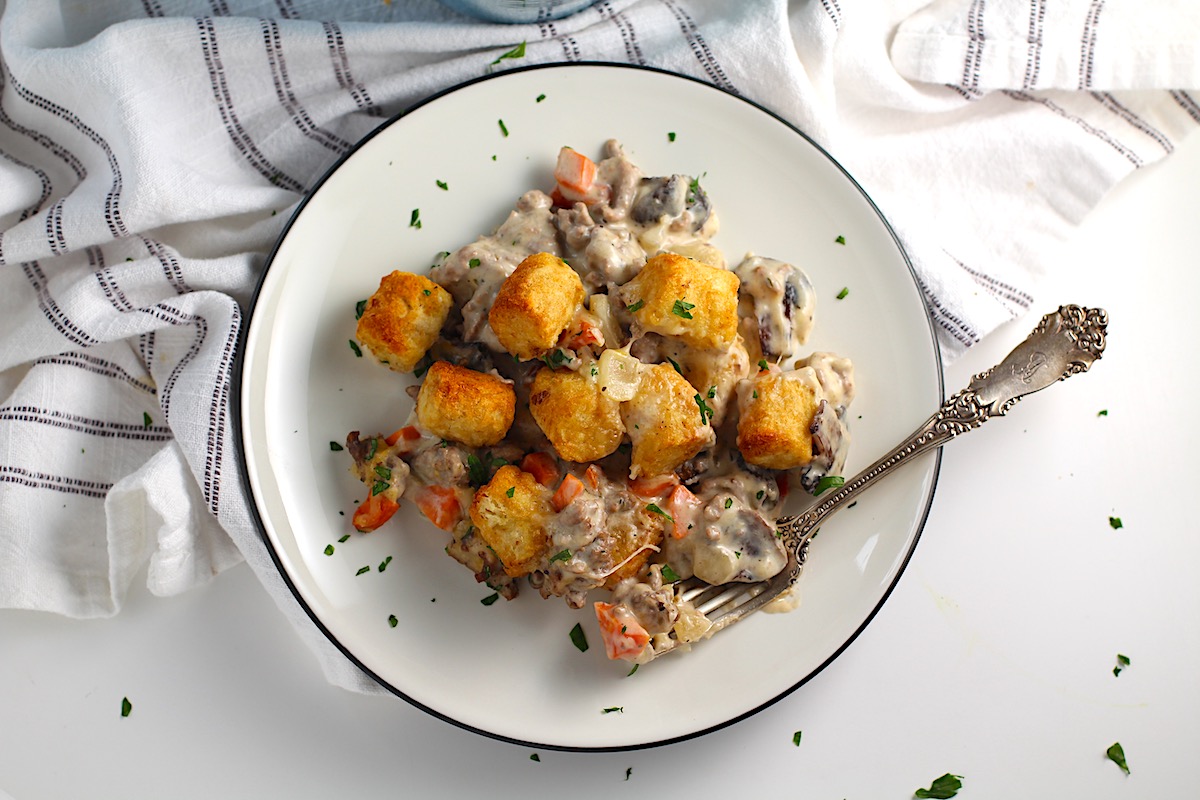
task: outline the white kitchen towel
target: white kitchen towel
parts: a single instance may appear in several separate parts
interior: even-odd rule
[[[383,120],[449,85],[517,64],[588,60],[646,64],[694,76],[759,103],[807,131],[851,171],[892,221],[915,263],[947,360],[1035,304],[1038,276],[1054,266],[1057,245],[1111,187],[1136,168],[1158,161],[1200,122],[1195,90],[1200,21],[1173,3],[1106,4],[1104,0],[901,0],[849,3],[838,0],[604,0],[568,19],[513,26],[480,23],[425,0],[111,0],[101,3],[0,0],[0,608],[36,609],[77,617],[114,615],[138,574],[160,596],[186,591],[245,559],[314,652],[332,683],[360,691],[379,690],[324,638],[278,577],[251,519],[230,421],[231,373],[252,290],[288,213],[336,159]],[[523,41],[524,56],[491,63]]]

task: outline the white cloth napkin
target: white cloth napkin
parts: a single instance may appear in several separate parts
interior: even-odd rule
[[[509,65],[586,59],[647,64],[696,76],[762,104],[810,133],[853,173],[896,226],[918,270],[948,360],[1034,304],[1038,276],[1054,265],[1057,244],[1112,186],[1135,169],[1163,158],[1198,122],[1200,15],[1175,3],[1106,4],[1103,0],[899,0],[842,4],[839,0],[605,0],[569,19],[516,26],[491,25],[460,16],[429,0],[112,0],[102,3],[0,0],[0,554],[0,606],[84,617],[113,615],[141,571],[159,596],[185,592],[245,558],[337,686],[379,691],[319,633],[277,575],[250,517],[230,422],[231,370],[252,288],[289,211],[339,155],[386,118],[440,89]],[[524,57],[489,63],[524,40]]]

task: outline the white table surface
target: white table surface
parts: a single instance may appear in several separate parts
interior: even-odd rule
[[[599,754],[534,751],[463,731],[390,697],[364,697],[333,688],[245,565],[229,570],[208,587],[171,599],[154,598],[138,580],[122,613],[110,620],[75,621],[35,612],[0,611],[0,791],[20,800],[59,798],[605,797],[626,793],[705,797],[906,798],[947,771],[965,777],[959,798],[1175,798],[1200,796],[1193,762],[1200,745],[1200,528],[1189,501],[1197,495],[1200,381],[1190,346],[1200,285],[1200,137],[1193,137],[1166,162],[1136,174],[1099,207],[1064,249],[1032,315],[1002,328],[947,370],[946,389],[954,392],[1023,338],[1039,316],[1065,302],[1104,307],[1111,313],[1109,350],[1091,372],[1020,403],[1010,415],[947,447],[932,512],[913,559],[883,610],[839,659],[799,690],[754,717],[699,739],[644,751]],[[1126,776],[1104,754],[1119,740],[1133,774]],[[1120,652],[1133,662],[1118,678],[1111,673]],[[122,696],[134,704],[129,718],[119,715]]]

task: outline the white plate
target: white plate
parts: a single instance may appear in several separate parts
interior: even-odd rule
[[[734,262],[749,250],[804,266],[818,290],[817,323],[810,346],[849,355],[856,364],[859,394],[848,415],[854,439],[848,473],[869,463],[925,419],[942,400],[940,361],[935,339],[909,264],[886,222],[854,181],[813,142],[763,109],[703,83],[656,71],[612,65],[564,65],[511,71],[456,88],[384,125],[339,164],[301,206],[278,244],[258,292],[243,353],[240,418],[246,469],[267,543],[300,602],[346,654],[397,694],[446,720],[498,738],[547,748],[624,750],[694,736],[745,717],[792,691],[837,656],[878,610],[912,553],[931,501],[939,463],[934,455],[912,465],[824,526],[801,581],[802,606],[790,614],[758,615],[683,654],[672,654],[630,675],[627,663],[606,661],[593,615],[526,589],[516,601],[481,605],[490,591],[442,552],[448,538],[407,505],[387,526],[367,536],[353,532],[349,517],[365,490],[348,472],[348,455],[329,449],[349,431],[388,432],[400,426],[410,409],[404,379],[352,353],[355,303],[375,290],[381,275],[396,268],[423,272],[442,251],[455,249],[497,226],[527,188],[551,188],[554,159],[563,144],[597,157],[604,138],[617,137],[647,174],[700,174],[722,222],[716,242]],[[567,636],[582,621],[592,649],[579,653]],[[421,228],[409,225],[413,209],[419,209]]]

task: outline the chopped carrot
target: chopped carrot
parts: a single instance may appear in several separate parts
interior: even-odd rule
[[[554,494],[551,500],[552,505],[557,512],[560,512],[584,491],[584,484],[573,474],[567,473],[564,477],[560,485]]]
[[[573,350],[578,350],[593,344],[604,345],[604,338],[599,327],[591,320],[585,317],[579,320],[579,329],[569,334],[564,333],[561,346]]]
[[[639,623],[634,614],[625,607],[603,602],[595,602],[594,607],[608,658],[632,660],[642,653],[649,642],[650,637],[645,628]]]
[[[641,476],[630,481],[629,487],[632,492],[640,497],[649,498],[658,497],[666,493],[674,487],[679,485],[679,479],[673,472],[662,475],[645,477]]]
[[[703,503],[683,485],[678,485],[673,490],[668,501],[668,510],[671,516],[673,525],[672,536],[677,539],[683,538],[694,523],[695,513]]]
[[[419,490],[414,497],[414,501],[423,514],[438,528],[450,531],[461,518],[462,510],[456,491],[452,488],[440,486],[427,486]]]
[[[594,490],[598,490],[600,485],[600,480],[603,475],[602,471],[596,464],[591,464],[585,472],[585,478],[589,486]]]
[[[552,485],[558,480],[559,470],[554,457],[544,452],[533,452],[525,456],[520,463],[520,469],[533,475],[539,484],[548,487]]]
[[[401,438],[408,442],[412,442],[421,438],[421,432],[414,426],[407,426],[394,432],[385,438],[385,442],[390,446],[394,446]]]
[[[564,190],[564,195],[569,198],[574,194],[581,197],[586,196],[593,186],[597,173],[597,165],[586,156],[568,147],[563,147],[559,153],[554,174],[559,189]]]
[[[353,514],[352,523],[357,530],[364,533],[373,531],[384,524],[395,514],[399,507],[398,503],[381,494],[373,494],[366,499]]]

